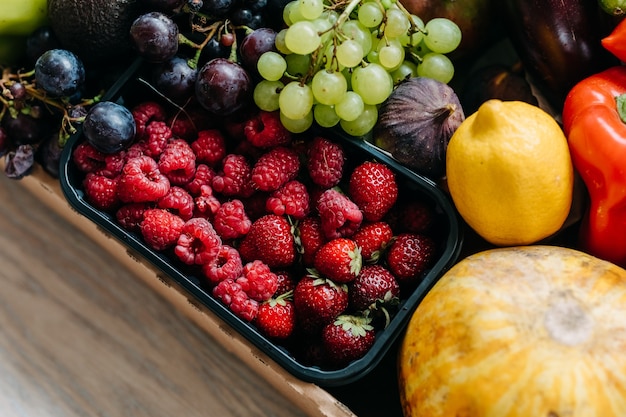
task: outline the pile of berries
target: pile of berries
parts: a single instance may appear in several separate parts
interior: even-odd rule
[[[436,260],[440,243],[436,240],[438,224],[435,208],[415,196],[385,163],[354,158],[341,142],[316,134],[293,135],[281,125],[279,112],[255,111],[242,121],[207,126],[206,118],[190,119],[176,118],[155,102],[143,101],[130,109],[137,129],[133,143],[121,150],[106,153],[96,149],[89,141],[80,142],[73,148],[72,161],[83,175],[84,198],[97,209],[110,213],[123,228],[140,236],[151,249],[164,253],[188,275],[198,277],[208,294],[228,306],[234,315],[255,327],[271,341],[288,349],[302,363],[335,370],[366,354],[403,299],[407,297]]]

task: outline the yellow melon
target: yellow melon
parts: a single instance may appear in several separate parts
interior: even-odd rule
[[[626,417],[626,270],[573,249],[537,245],[488,250],[467,257],[450,269],[424,298],[412,316],[401,344],[398,357],[398,375],[401,401],[405,417]]]

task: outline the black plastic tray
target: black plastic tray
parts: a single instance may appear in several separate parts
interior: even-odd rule
[[[327,137],[340,141],[352,157],[360,156],[364,159],[375,159],[385,163],[395,171],[402,186],[420,198],[434,206],[440,221],[439,229],[443,235],[437,237],[439,244],[439,258],[425,275],[422,281],[408,297],[404,298],[388,326],[377,334],[375,344],[365,356],[343,368],[335,370],[322,369],[316,366],[306,366],[298,362],[285,348],[274,343],[257,331],[254,325],[241,320],[202,287],[198,278],[182,272],[171,259],[147,246],[138,235],[131,233],[119,226],[112,215],[94,208],[85,200],[81,182],[83,176],[73,164],[71,156],[74,149],[83,139],[80,130],[69,139],[62,153],[59,176],[62,190],[69,203],[77,212],[93,221],[106,233],[118,239],[172,280],[185,291],[187,296],[204,306],[242,335],[252,344],[296,377],[321,386],[342,386],[360,379],[375,367],[402,333],[415,309],[426,293],[443,273],[457,261],[462,245],[462,231],[458,215],[449,198],[433,181],[417,174],[399,164],[386,153],[361,138],[354,138],[336,131],[324,131]],[[122,78],[103,95],[103,99],[124,103],[124,94],[131,90],[135,92],[136,75],[142,63],[134,62]]]

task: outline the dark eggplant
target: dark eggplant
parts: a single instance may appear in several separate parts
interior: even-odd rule
[[[617,64],[617,60],[602,47],[600,41],[604,36],[608,35],[614,26],[614,20],[600,9],[597,0],[502,0],[501,5],[503,18],[508,35],[525,68],[532,80],[556,110],[560,110],[566,95],[577,82],[612,65]]]

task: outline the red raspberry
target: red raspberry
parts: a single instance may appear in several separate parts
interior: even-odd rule
[[[211,187],[207,185],[200,186],[200,194],[194,198],[195,209],[194,210],[194,216],[203,218],[212,219],[215,214],[219,208],[221,204],[219,200],[213,195],[213,191]]]
[[[293,332],[296,326],[296,319],[295,308],[292,300],[284,296],[280,296],[261,303],[256,317],[254,323],[261,333],[272,339],[279,339],[283,340],[289,338]]]
[[[137,133],[137,137],[141,138],[145,131],[146,126],[152,121],[164,121],[166,118],[166,113],[164,109],[159,103],[148,101],[139,104],[131,109],[131,112],[135,120]]]
[[[178,186],[171,186],[167,194],[157,201],[157,207],[169,210],[180,216],[185,221],[189,220],[193,215],[195,206],[193,198],[186,190]]]
[[[252,221],[256,220],[265,215],[268,214],[266,210],[266,201],[268,197],[268,193],[257,191],[250,196],[242,199],[246,212],[248,216]]]
[[[239,252],[234,248],[228,245],[222,245],[219,250],[217,257],[212,261],[202,265],[202,272],[209,282],[210,284],[215,285],[220,282],[227,279],[235,280],[242,274],[243,266]]]
[[[199,131],[210,128],[215,124],[212,118],[206,116],[206,112],[198,106],[194,107],[187,107],[185,112],[174,113],[168,120],[168,125],[171,127],[173,136],[185,139],[185,140],[190,141],[196,138]]]
[[[286,147],[281,146],[271,149],[260,157],[255,164],[252,170],[252,181],[257,189],[268,192],[276,190],[289,181],[295,179],[300,168],[300,163],[298,155],[294,150]]]
[[[123,169],[118,184],[118,193],[122,202],[155,202],[167,194],[170,187],[170,182],[160,171],[157,162],[145,155],[128,160]]]
[[[203,218],[193,218],[185,222],[178,239],[174,251],[175,255],[183,262],[188,265],[203,265],[215,260],[218,255],[222,243],[220,238],[209,221]]]
[[[344,165],[346,159],[343,148],[340,145],[322,137],[315,137],[311,143],[307,153],[307,169],[310,177],[313,182],[323,188],[330,188],[336,186],[340,181],[343,176]]]
[[[180,217],[164,209],[153,208],[144,211],[143,219],[140,226],[141,233],[146,243],[153,249],[159,251],[164,250],[176,244],[185,223]]]
[[[221,162],[226,155],[226,149],[225,140],[220,130],[214,129],[209,129],[198,132],[197,138],[191,143],[191,147],[195,153],[197,162],[206,164],[212,167]]]
[[[191,181],[186,184],[185,183],[185,187],[192,196],[196,196],[200,195],[201,190],[201,186],[206,185],[211,187],[212,180],[216,174],[214,170],[210,167],[205,164],[200,163],[196,165],[196,170],[194,176]]]
[[[221,171],[212,179],[212,186],[215,192],[220,193],[226,196],[249,197],[254,191],[251,180],[251,167],[245,157],[237,154],[229,154],[224,158]]]
[[[106,155],[95,148],[87,142],[81,142],[74,148],[72,155],[72,160],[78,169],[83,172],[95,172],[106,168],[106,162],[105,164]]]
[[[246,214],[243,203],[239,200],[235,199],[223,203],[216,212],[213,221],[215,229],[222,239],[235,239],[246,235],[249,231],[252,223]]]
[[[283,125],[280,120],[280,111],[271,112],[261,111],[246,122],[244,126],[244,134],[247,140],[253,145],[257,147],[266,148],[290,144],[292,135]]]
[[[271,194],[266,201],[266,210],[277,215],[288,215],[295,219],[302,219],[308,215],[310,208],[309,195],[306,186],[302,183],[296,180],[292,180],[282,186]]]
[[[172,137],[172,131],[165,122],[155,120],[150,122],[146,126],[142,140],[144,143],[145,154],[157,160],[165,148],[168,142]]]
[[[126,230],[133,232],[139,232],[144,213],[148,208],[153,208],[149,203],[131,203],[122,205],[115,213],[117,222]]]
[[[249,297],[257,301],[265,301],[272,297],[278,288],[278,277],[271,271],[269,266],[260,260],[255,260],[248,263],[243,266],[242,275],[235,281],[239,284]]]
[[[384,251],[391,240],[393,236],[393,232],[389,224],[381,221],[362,225],[360,229],[352,236],[352,238],[360,248],[362,257],[364,262],[374,263],[378,261],[382,252]]]
[[[102,170],[98,171],[100,174],[110,178],[113,178],[121,174],[124,165],[127,159],[127,152],[124,150],[111,154],[105,155],[105,166]]]
[[[298,222],[296,230],[296,242],[298,246],[298,251],[301,255],[301,259],[304,266],[313,266],[315,256],[320,247],[327,241],[321,227],[321,220],[317,217],[306,217]]]
[[[244,320],[250,322],[254,320],[258,312],[258,302],[249,298],[238,283],[231,279],[227,279],[220,282],[213,288],[212,293],[216,298],[230,309],[235,315]]]
[[[331,239],[341,237],[350,237],[358,230],[361,225],[363,218],[363,214],[357,205],[353,202],[345,195],[333,188],[323,192],[320,196],[317,203],[317,210],[321,221],[322,229],[326,238]]]
[[[84,180],[83,184],[86,200],[97,209],[105,211],[111,211],[116,209],[120,204],[120,200],[117,193],[118,178],[109,178],[103,175],[91,172],[88,172]]]
[[[126,162],[134,158],[146,155],[145,144],[146,143],[140,142],[136,142],[132,144],[124,151],[124,162]]]
[[[193,179],[196,167],[196,157],[190,145],[184,139],[173,139],[168,142],[160,156],[158,164],[160,170],[170,181],[173,185],[184,185]]]

